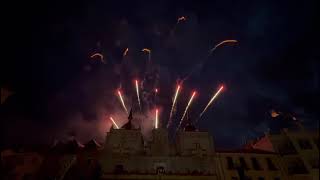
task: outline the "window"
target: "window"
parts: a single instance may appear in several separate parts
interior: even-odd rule
[[[157,166],[156,172],[157,170],[157,174],[164,174],[165,172],[165,171],[164,167],[160,166],[158,168]]]
[[[319,138],[313,138],[314,143],[317,145],[317,146],[319,150]]]
[[[266,178],[262,177],[258,177],[258,180],[264,180]]]
[[[295,148],[291,142],[289,141],[287,141],[279,145],[278,150],[281,155],[293,154],[297,154],[297,152]]]
[[[262,169],[257,159],[253,157],[254,158],[251,158],[252,163],[254,171],[255,170],[261,170]]]
[[[243,169],[248,170],[249,169],[246,163],[244,158],[242,157],[240,157],[240,164]]]
[[[310,159],[309,162],[312,168],[317,169],[319,169],[319,157],[314,157]]]
[[[266,158],[268,169],[268,170],[275,171],[273,170],[278,170],[271,159],[272,158]]]
[[[307,174],[308,172],[308,171],[305,166],[303,161],[299,158],[295,158],[297,159],[290,160],[292,161],[288,163],[288,172],[290,175],[295,174]]]
[[[228,169],[235,169],[232,157],[227,157],[227,163]]]
[[[119,174],[124,173],[124,166],[122,165],[116,165],[114,171],[114,173]]]
[[[312,149],[312,146],[309,140],[305,139],[300,139],[299,138],[298,143],[301,149],[305,150],[308,149]]]

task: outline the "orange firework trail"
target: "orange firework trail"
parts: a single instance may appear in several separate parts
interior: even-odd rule
[[[176,104],[177,99],[180,91],[180,85],[178,85],[176,90],[172,105],[170,113],[169,120],[167,125],[167,129],[170,125],[171,123],[171,120],[174,108]]]
[[[118,90],[118,95],[123,107],[126,112],[127,114],[128,112],[128,111],[125,105],[122,95],[120,90]]]
[[[187,112],[192,102],[195,95],[196,95],[196,91],[193,91],[192,95],[186,107],[182,117],[180,121],[179,125],[177,129],[177,131],[180,127]]]
[[[148,53],[148,58],[149,62],[151,59],[151,50],[146,48],[142,49],[142,52],[144,52]]]
[[[155,129],[158,129],[158,122],[159,124],[158,120],[159,122],[158,117],[158,109],[156,109],[155,114]]]
[[[150,54],[151,52],[151,50],[146,48],[142,49],[142,52],[146,52]]]
[[[221,42],[214,46],[209,52],[210,55],[214,50],[217,50],[215,49],[222,45],[226,43],[236,43],[239,41],[235,40],[225,40]]]
[[[141,108],[141,104],[140,100],[139,91],[138,80],[135,80],[135,82],[137,97],[140,110]]]
[[[110,119],[116,128],[119,129],[119,127],[116,123],[112,117],[110,117]]]
[[[221,86],[219,89],[210,100],[204,109],[201,113],[199,117],[199,118],[205,113],[208,108],[220,93],[223,89],[225,87]]]
[[[123,57],[126,56],[129,50],[130,49],[126,48],[123,54]]]
[[[182,21],[186,21],[188,19],[186,17],[182,16],[178,18],[177,21],[177,22],[171,31],[172,36],[173,35],[176,29],[178,24]]]
[[[186,17],[182,16],[178,18],[177,23],[177,24],[181,21],[186,21]]]
[[[94,53],[94,54],[89,57],[91,58],[100,57],[101,62],[105,63],[104,58],[104,56],[100,53]]]

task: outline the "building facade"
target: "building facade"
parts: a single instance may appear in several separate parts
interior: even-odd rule
[[[167,129],[160,128],[152,130],[152,140],[144,140],[140,128],[135,128],[131,122],[133,118],[131,113],[125,125],[118,129],[112,127],[106,136],[105,142],[101,145],[93,140],[84,145],[80,144],[74,139],[66,143],[58,143],[44,153],[2,151],[1,156],[2,167],[11,171],[1,179],[12,179],[7,177],[16,177],[14,179],[22,179],[26,177],[32,179],[154,179],[183,180],[181,179],[226,180],[314,180],[319,179],[319,131],[311,132],[302,128],[294,130],[285,129],[277,134],[268,134],[247,144],[243,148],[236,150],[216,150],[213,139],[208,132],[199,131],[189,123],[184,129],[177,132],[174,142],[170,142]],[[24,160],[23,165],[15,159],[30,159],[34,161]]]

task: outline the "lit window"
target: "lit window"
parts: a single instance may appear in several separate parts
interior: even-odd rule
[[[227,163],[228,169],[234,169],[234,165],[232,157],[227,157]]]
[[[293,174],[307,174],[308,172],[308,171],[305,166],[303,161],[299,158],[295,158],[297,159],[290,160],[292,161],[288,163],[288,172],[290,175]]]

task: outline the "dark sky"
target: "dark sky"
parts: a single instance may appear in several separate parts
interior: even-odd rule
[[[189,113],[192,119],[196,119],[212,94],[220,84],[224,84],[226,89],[200,121],[197,125],[200,129],[209,131],[214,137],[217,147],[235,147],[241,145],[244,139],[260,136],[274,123],[268,113],[271,108],[292,114],[302,120],[306,126],[318,127],[320,101],[319,97],[319,30],[316,26],[318,9],[315,1],[266,0],[236,1],[231,0],[207,1],[113,1],[81,1],[47,1],[31,4],[27,2],[13,2],[5,6],[7,10],[4,14],[5,58],[1,60],[1,87],[6,87],[15,92],[1,108],[1,129],[4,145],[16,142],[34,142],[49,141],[63,133],[76,129],[79,139],[83,136],[99,136],[91,131],[101,131],[101,118],[110,112],[117,112],[114,107],[115,98],[113,93],[119,83],[116,74],[124,49],[129,47],[129,54],[126,60],[134,62],[130,71],[139,71],[147,56],[140,52],[142,48],[150,48],[152,52],[152,62],[159,67],[160,87],[159,103],[162,108],[162,119],[166,121],[177,78],[185,76],[198,64],[205,61],[203,68],[196,72],[184,83],[183,92],[178,107],[178,117],[181,115],[192,89],[196,89],[199,93]],[[238,45],[228,45],[220,47],[207,59],[208,50],[224,39],[235,39],[239,41]],[[93,52],[101,52],[108,63],[102,64],[89,58]],[[188,20],[174,27],[179,16],[186,16]],[[131,85],[125,84],[127,94]],[[174,35],[170,32],[175,27]]]

